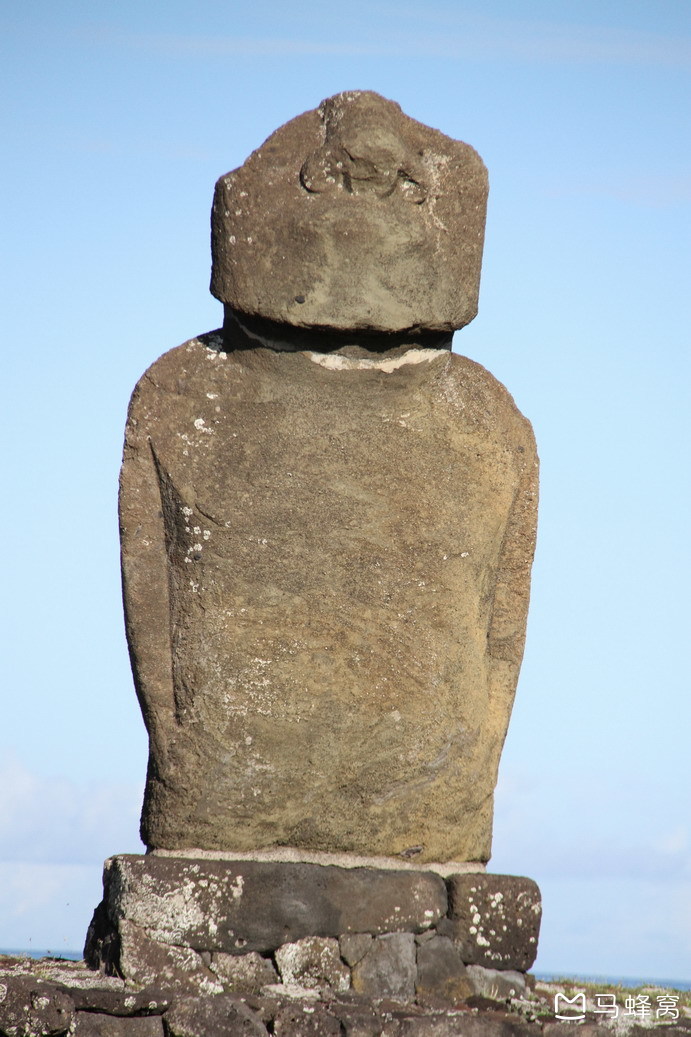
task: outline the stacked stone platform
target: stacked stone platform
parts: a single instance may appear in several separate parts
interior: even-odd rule
[[[87,938],[84,961],[0,957],[0,1037],[339,1037],[570,1037],[574,1024],[555,1015],[558,986],[540,983],[526,972],[534,960],[540,920],[540,894],[532,880],[477,871],[444,875],[431,871],[317,865],[312,863],[177,857],[120,855],[105,862],[103,901],[96,910]],[[622,1029],[598,1013],[591,999],[587,1004],[581,1037],[636,1037],[644,1031],[633,1021]],[[665,1024],[669,1037],[691,1035],[691,1020],[684,1010],[676,1020]]]
[[[433,871],[345,867],[298,862],[215,859],[153,855],[119,855],[105,862],[103,900],[96,911],[86,941],[85,959],[91,967],[141,986],[162,984],[168,989],[201,994],[284,992],[285,988],[340,994],[350,991],[367,997],[446,1002],[452,1004],[490,986],[516,994],[525,989],[525,973],[535,960],[541,912],[540,893],[532,879],[473,872],[443,876]]]

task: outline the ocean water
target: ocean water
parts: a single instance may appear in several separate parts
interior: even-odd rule
[[[562,973],[533,973],[537,979],[547,982],[558,982],[565,979],[594,985],[611,986],[619,986],[627,988],[634,988],[646,986],[677,989],[678,990],[691,990],[691,980],[663,979],[644,977],[631,977],[592,975],[573,975]]]
[[[59,949],[28,949],[0,948],[0,955],[27,957],[34,959],[38,959],[46,957],[51,957],[78,961],[82,959],[83,955],[82,951]]]

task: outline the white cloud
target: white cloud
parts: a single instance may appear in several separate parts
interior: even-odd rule
[[[0,949],[5,950],[19,950],[40,953],[48,952],[59,954],[68,951],[81,951],[92,914],[102,895],[101,868],[95,864],[91,866],[78,865],[0,862]]]
[[[336,56],[355,57],[403,54],[412,48],[413,41],[405,41],[401,44],[386,44],[323,40],[312,40],[296,38],[182,34],[162,33],[129,33],[106,27],[90,29],[79,34],[93,44],[114,44],[136,49],[185,57],[268,56]]]
[[[314,56],[439,58],[514,61],[532,63],[601,64],[691,66],[691,37],[607,26],[485,16],[461,11],[449,13],[426,11],[424,32],[420,29],[419,8],[402,6],[388,16],[385,9],[374,13],[365,20],[370,25],[369,42],[363,42],[363,20],[356,18],[340,27],[339,38],[334,42],[334,25],[330,20],[324,23],[325,36],[312,38],[259,35],[206,35],[162,33],[130,33],[107,26],[82,30],[80,35],[92,43],[113,44],[183,57],[266,56]],[[436,21],[439,32],[429,31]]]
[[[12,754],[0,763],[0,948],[58,953],[81,950],[91,916],[100,898],[103,859],[115,853],[143,851],[137,832],[143,788],[135,784],[101,780],[79,783],[60,777],[38,776]]]
[[[621,202],[656,208],[662,208],[685,203],[691,200],[691,172],[682,172],[677,174],[666,172],[645,172],[634,174],[627,170],[616,172],[606,172],[593,176],[582,175],[571,177],[562,176],[559,182],[553,182],[546,186],[547,193],[552,197],[558,198],[578,196],[589,196],[612,199]]]
[[[568,975],[595,975],[650,980],[685,980],[691,971],[691,881],[656,882],[652,880],[620,879],[550,879],[540,882],[543,900],[543,919],[535,971]]]
[[[527,874],[537,880],[590,880],[653,881],[659,884],[691,881],[691,828],[686,814],[678,808],[683,796],[669,794],[665,797],[650,776],[643,775],[637,788],[629,779],[624,787],[603,781],[601,776],[586,773],[563,777],[560,788],[546,794],[534,777],[504,769],[497,789],[494,829],[494,849],[490,870]]]
[[[141,852],[142,847],[138,837],[138,820],[143,791],[139,785],[111,780],[85,781],[79,784],[62,777],[43,777],[33,773],[15,757],[11,756],[0,762],[0,857],[4,861],[83,863],[96,862],[115,852]]]
[[[543,917],[536,971],[568,975],[601,976],[682,980],[691,968],[691,835],[685,813],[677,808],[684,795],[662,795],[650,774],[642,773],[639,783],[605,784],[601,776],[584,769],[582,774],[563,774],[558,786],[547,791],[534,774],[505,768],[498,787],[494,831],[495,850],[488,869],[493,872],[526,875],[537,881],[543,896]]]
[[[458,56],[466,59],[493,60],[499,59],[543,63],[567,63],[682,65],[691,65],[691,37],[631,29],[625,26],[587,25],[562,21],[493,16],[460,10],[449,12],[428,10],[424,16],[427,29],[436,23],[443,31],[437,36],[411,33],[410,45],[426,50],[433,44],[439,56]],[[405,16],[419,24],[419,10],[414,6],[396,6],[397,23]]]

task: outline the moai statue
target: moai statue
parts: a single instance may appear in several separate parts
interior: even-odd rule
[[[532,430],[506,390],[483,367],[451,351],[452,334],[476,314],[487,190],[486,169],[473,149],[403,115],[398,105],[366,91],[336,95],[277,130],[242,167],[218,180],[214,201],[212,293],[225,305],[224,329],[193,339],[161,357],[142,377],[131,400],[121,481],[121,537],[127,632],[139,700],[151,741],[141,835],[150,849],[259,855],[282,849],[305,855],[350,854],[410,863],[487,861],[490,852],[493,792],[522,657],[536,521],[537,462]]]

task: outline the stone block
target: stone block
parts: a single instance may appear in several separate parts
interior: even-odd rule
[[[353,869],[304,864],[209,860],[155,856],[120,855],[107,861],[104,870],[104,911],[119,938],[118,968],[123,976],[145,983],[187,975],[212,982],[214,978],[194,950],[231,953],[266,952],[308,936],[338,937],[349,932],[381,933],[407,929],[420,932],[434,924],[447,910],[445,882],[433,872],[389,871],[360,868]],[[98,957],[101,936],[93,948],[86,947],[87,958]],[[176,948],[192,949],[183,959]]]
[[[129,1017],[89,1012],[78,1012],[75,1017],[73,1025],[69,1032],[70,1037],[164,1037],[164,1028],[162,1020],[159,1016],[151,1016]]]
[[[213,997],[192,997],[178,999],[173,1007],[166,1013],[165,1020],[167,1037],[227,1037],[268,1037],[267,1029],[257,1014],[239,999],[225,994]]]
[[[172,1000],[171,991],[164,991],[158,986],[149,986],[141,990],[123,989],[117,990],[95,986],[84,986],[70,985],[69,992],[76,1010],[118,1016],[153,1015],[161,1015],[169,1008]]]
[[[340,1001],[333,1004],[332,1009],[339,1019],[342,1029],[342,1037],[382,1037],[383,1029],[382,1030],[383,1020],[379,1014],[372,1005],[363,1003],[345,1004]]]
[[[307,1001],[316,1003],[320,998],[320,991],[316,989],[311,989],[295,983],[279,983],[268,985],[262,989],[261,993],[262,997],[277,999],[277,1004],[283,1003],[287,1000]]]
[[[476,1015],[466,1012],[444,1013],[436,1017],[409,1017],[400,1021],[394,1037],[541,1037],[541,1027],[521,1022],[518,1017],[513,1018],[497,1013],[486,1012]]]
[[[397,1037],[466,1037],[467,1031],[464,1025],[466,1019],[458,1017],[450,1017],[446,1014],[435,1018],[427,1016],[421,1017],[409,1015],[396,1021],[398,1025],[390,1032]]]
[[[210,957],[209,968],[219,979],[226,991],[236,993],[259,993],[263,987],[272,984],[278,983],[279,976],[271,961],[255,952],[250,952],[243,955],[233,955],[222,952],[213,952]]]
[[[10,1037],[41,1037],[66,1033],[72,1023],[74,1015],[74,1004],[68,993],[57,988],[52,984],[29,975],[2,976],[0,983],[0,1033]]]
[[[437,936],[419,945],[417,951],[417,967],[416,990],[417,1000],[422,1003],[438,1002],[459,1003],[474,993],[473,984],[466,973],[466,969],[451,939],[441,936]]]
[[[531,879],[505,875],[464,875],[453,875],[447,880],[450,924],[445,923],[444,931],[454,939],[462,960],[467,964],[477,964],[492,968],[525,971],[531,967],[536,957],[541,916],[541,899],[538,886]]]
[[[439,931],[439,926],[443,927],[447,919],[445,918],[440,920],[440,921],[435,929],[431,929],[415,935],[416,944],[421,945],[435,938],[440,935],[447,935],[444,933]]]
[[[307,1004],[288,1004],[277,1013],[273,1026],[273,1034],[277,1037],[341,1037],[342,1033],[341,1023],[333,1011],[323,1005]]]
[[[293,983],[309,988],[326,989],[337,993],[347,991],[350,986],[350,970],[341,960],[338,940],[333,938],[307,937],[297,942],[284,944],[275,951],[275,958],[283,983]]]
[[[157,982],[172,990],[193,992],[208,995],[222,993],[223,985],[206,965],[199,953],[189,946],[162,942],[149,936],[146,929],[126,919],[119,919],[118,924],[118,957],[109,967],[131,982],[147,985]]]
[[[467,324],[476,315],[487,196],[487,174],[481,159],[471,147],[406,117],[397,104],[369,91],[353,91],[333,96],[280,128],[238,169],[218,179],[212,214],[212,293],[235,310],[289,325],[384,332],[419,328],[449,331]]]
[[[415,994],[416,968],[416,947],[413,933],[397,933],[376,937],[366,955],[352,969],[352,988],[358,993],[375,998],[389,997],[403,1001],[413,1001]]]
[[[515,970],[505,970],[489,969],[479,965],[469,964],[467,968],[467,974],[477,995],[496,1001],[504,1001],[514,998],[519,998],[525,995],[527,985],[525,975]]]
[[[119,955],[119,945],[117,932],[108,913],[108,904],[104,898],[96,907],[89,924],[85,940],[85,944],[83,953],[86,964],[93,969],[101,969],[111,976],[117,975],[117,963]],[[108,867],[108,860],[104,866],[104,891]]]
[[[373,939],[372,935],[368,933],[354,933],[341,936],[339,940],[339,947],[341,956],[348,965],[352,966],[362,959],[370,947]]]

